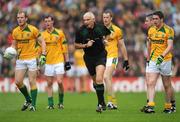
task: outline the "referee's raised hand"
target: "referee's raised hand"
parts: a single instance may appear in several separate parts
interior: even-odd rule
[[[88,46],[86,47],[91,47],[95,41],[93,40],[89,40],[86,45]]]

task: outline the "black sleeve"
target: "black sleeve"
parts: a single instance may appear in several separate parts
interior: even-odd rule
[[[112,34],[111,33],[111,32],[107,27],[103,25],[103,27],[102,27],[104,31],[103,31],[105,36]]]
[[[82,43],[82,38],[81,37],[80,30],[77,30],[75,36],[75,43]]]

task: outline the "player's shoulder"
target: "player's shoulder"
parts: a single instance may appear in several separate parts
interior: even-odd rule
[[[47,33],[47,30],[44,30],[40,32],[40,34],[44,34],[43,35]]]
[[[20,29],[20,27],[18,26],[16,27],[14,27],[12,31],[13,32],[19,31]]]
[[[164,25],[165,32],[170,33],[173,31],[174,31],[173,28],[165,24]]]
[[[64,31],[61,29],[55,28],[54,31],[61,35],[62,33],[64,36]]]
[[[112,26],[113,30],[118,31],[122,31],[122,29],[118,26],[114,24],[112,24]]]
[[[148,33],[151,33],[157,30],[156,26],[152,26],[148,29]]]
[[[95,23],[94,28],[94,30],[98,30],[103,31],[105,29],[107,29],[105,25],[101,23]]]
[[[29,24],[26,26],[31,30],[38,30],[38,28],[36,26]]]

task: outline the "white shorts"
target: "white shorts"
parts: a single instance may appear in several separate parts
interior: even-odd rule
[[[54,76],[60,74],[64,74],[65,72],[64,67],[64,63],[60,63],[58,64],[45,64],[45,68],[44,75],[49,76]]]
[[[26,60],[18,60],[20,59],[16,60],[16,69],[15,67],[16,70],[27,69],[30,71],[34,71],[37,70],[37,60],[36,59]]]
[[[155,61],[150,61],[148,66],[147,64],[146,67],[146,72],[149,73],[160,73],[161,75],[168,76],[172,75],[172,61],[162,62],[162,64],[158,65],[157,66]]]
[[[67,71],[66,70],[66,75],[69,77],[74,77],[76,75],[76,71],[74,66],[72,65],[71,64],[71,69]]]
[[[106,65],[107,66],[115,66],[116,67],[118,63],[118,58],[117,57],[115,58],[107,58]]]
[[[88,71],[86,67],[76,67],[76,76],[79,77],[84,75],[88,75]]]

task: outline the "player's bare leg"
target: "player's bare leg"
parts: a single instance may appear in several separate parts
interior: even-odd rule
[[[53,83],[53,76],[46,76],[47,83],[47,87],[48,99],[48,107],[46,108],[50,109],[54,109],[54,105],[53,96],[53,87],[52,89]]]
[[[58,74],[56,78],[57,78],[57,82],[59,87],[59,91],[58,96],[59,94],[59,99],[58,108],[60,109],[64,109],[64,104],[63,106],[64,98],[64,92],[63,79],[63,74]]]
[[[114,91],[113,92],[112,83],[112,76],[115,69],[116,68],[112,66],[108,66],[108,68],[107,66],[104,74],[104,80],[106,84],[107,94],[108,101],[107,106],[109,109],[117,109],[117,104]]]
[[[26,100],[21,109],[23,112],[25,110],[30,106],[31,102],[31,98],[28,92],[27,88],[23,82],[26,71],[26,69],[17,69],[19,70],[15,70],[15,83],[18,88],[23,95],[24,95],[25,99]]]
[[[87,80],[87,75],[84,75],[80,76],[80,93],[84,93],[87,92],[86,84]]]
[[[174,92],[171,82],[171,76],[162,76],[162,79],[166,95],[166,100],[164,112],[167,113],[171,113],[176,111],[175,100]],[[170,102],[175,101],[172,103]]]
[[[36,77],[37,79],[37,70],[33,70],[35,71],[28,71],[28,76],[31,90],[32,103],[30,107],[30,111],[35,111],[36,110],[36,106],[37,92]]]
[[[146,81],[147,85],[147,90],[148,98],[149,102],[148,102],[146,107],[143,112],[148,113],[154,113],[155,111],[154,110],[155,104],[154,100],[155,94],[155,87],[157,82],[158,76],[159,78],[159,73],[148,73],[147,76],[147,83]]]

